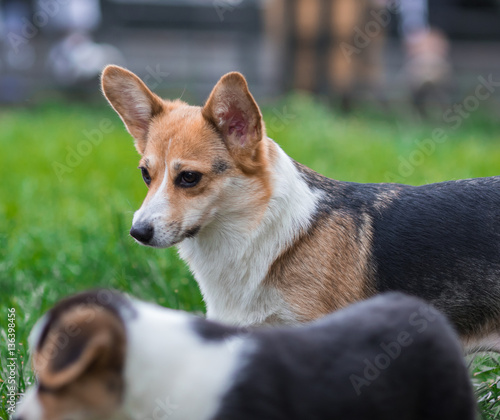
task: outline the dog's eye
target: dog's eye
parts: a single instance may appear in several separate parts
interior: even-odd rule
[[[185,172],[181,172],[177,178],[176,183],[179,186],[185,188],[193,187],[198,184],[202,176],[202,174],[198,172],[188,171],[183,171]]]
[[[151,178],[147,169],[143,167],[140,167],[142,174],[143,179],[146,184],[147,185],[149,186],[151,182]]]

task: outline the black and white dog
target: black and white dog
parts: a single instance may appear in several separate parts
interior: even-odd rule
[[[458,339],[444,317],[421,300],[394,293],[382,295],[354,305],[312,323],[298,327],[265,328],[244,330],[225,326],[181,312],[130,299],[115,292],[100,290],[73,296],[59,303],[35,325],[30,341],[34,368],[40,382],[27,392],[16,413],[17,420],[158,419],[206,420],[287,419],[374,419],[470,420],[475,418],[474,397]]]

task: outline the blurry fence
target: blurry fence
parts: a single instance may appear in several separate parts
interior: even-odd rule
[[[299,0],[101,0],[102,22],[95,36],[96,42],[111,44],[120,50],[124,59],[122,63],[147,81],[151,87],[171,96],[185,95],[185,99],[199,101],[205,98],[214,84],[223,73],[235,70],[242,71],[252,85],[252,91],[259,97],[272,97],[283,92],[292,85],[290,80],[293,73],[293,50],[298,44],[293,10]],[[474,86],[479,75],[500,74],[500,0],[440,0],[429,2],[431,22],[449,34],[452,39],[451,57],[458,83],[461,87]],[[31,98],[30,92],[40,92],[55,84],[47,70],[47,60],[54,37],[46,33],[45,28],[40,28],[39,33],[28,42],[35,52],[32,65],[12,70],[1,64],[8,52],[13,57],[8,41],[0,49],[0,89],[6,89],[21,83],[28,93],[18,97]],[[386,46],[381,52],[386,78],[389,82],[386,87],[388,97],[396,98],[405,91],[401,77],[404,55],[397,33],[398,15],[394,14],[387,30]],[[336,41],[330,36],[328,18],[314,28],[318,33],[320,59],[325,60],[328,44]],[[323,9],[321,16],[326,17],[335,0],[317,0]],[[326,85],[320,79],[326,77],[324,71],[312,74],[320,89]],[[95,79],[85,90],[99,94]],[[308,57],[300,60],[308,68]]]
[[[260,1],[256,0],[179,0],[175,1],[135,0],[105,0],[102,2],[103,22],[100,38],[118,47],[124,54],[127,66],[140,75],[147,74],[149,69],[158,68],[163,75],[169,75],[156,79],[156,87],[173,90],[180,94],[188,84],[192,94],[198,97],[204,97],[223,72],[237,70],[244,72],[250,82],[256,84],[264,78],[262,73],[263,15]]]

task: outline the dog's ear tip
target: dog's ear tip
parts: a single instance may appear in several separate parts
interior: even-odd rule
[[[102,70],[101,75],[102,79],[104,79],[106,77],[113,75],[113,74],[118,72],[121,68],[121,67],[114,65],[108,65]]]
[[[223,77],[243,79],[245,79],[244,75],[240,72],[236,71],[233,71],[226,73]]]
[[[110,64],[105,67],[102,71],[101,75],[101,79],[103,82],[117,77],[122,77],[127,76],[132,74],[130,71],[123,67],[116,65]]]
[[[242,73],[235,71],[227,73],[221,78],[221,80],[219,81],[227,83],[232,83],[241,84],[245,86],[247,85],[247,83],[246,79]]]

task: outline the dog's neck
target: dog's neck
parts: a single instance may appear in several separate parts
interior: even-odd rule
[[[182,312],[162,308],[142,302],[134,302],[139,314],[127,324],[127,354],[125,374],[126,389],[124,403],[119,413],[125,418],[135,420],[166,418],[170,420],[181,419],[189,419],[198,420],[211,418],[217,409],[220,398],[231,385],[234,371],[238,368],[242,352],[247,352],[251,346],[248,339],[230,336],[217,340],[204,339],[194,328],[195,317]]]
[[[287,249],[293,245],[300,233],[310,225],[320,193],[311,190],[301,176],[292,159],[272,140],[266,139],[272,157],[269,168],[272,190],[271,197],[263,210],[263,216],[255,224],[255,211],[237,212],[229,212],[218,218],[195,238],[184,240],[179,246],[180,256],[187,261],[199,284],[207,306],[207,314],[208,318],[238,325],[258,325],[275,322],[292,324],[297,322],[292,312],[287,310],[278,291],[263,284],[269,269],[275,260]],[[246,198],[241,192],[238,199],[244,202]]]

